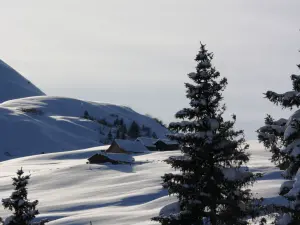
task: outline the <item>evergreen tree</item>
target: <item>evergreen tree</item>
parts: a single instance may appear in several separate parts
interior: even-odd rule
[[[118,118],[114,121],[114,126],[116,126],[120,125],[120,122]]]
[[[90,119],[91,118],[87,110],[85,110],[84,113],[84,118],[86,119]]]
[[[152,138],[157,139],[158,139],[158,137],[156,133],[154,132],[152,132]]]
[[[39,222],[31,222],[39,213],[36,207],[38,203],[37,199],[31,203],[27,198],[27,189],[26,187],[30,178],[30,175],[23,176],[24,173],[21,167],[21,169],[17,171],[17,177],[13,177],[13,185],[15,188],[13,192],[9,198],[2,199],[2,203],[5,209],[8,209],[14,212],[12,216],[8,217],[4,222],[4,225],[33,225],[31,224],[42,225],[49,221],[47,220],[43,220]]]
[[[151,132],[152,134],[151,129],[151,128],[144,125],[142,125],[142,136],[149,137],[151,137]]]
[[[292,225],[300,224],[300,175],[298,175],[296,180],[294,180],[300,167],[300,110],[297,110],[290,116],[289,120],[281,119],[282,123],[271,122],[270,125],[273,130],[267,134],[274,132],[274,137],[269,137],[271,144],[274,139],[279,139],[281,143],[279,149],[274,153],[273,151],[273,158],[278,158],[277,162],[285,162],[286,168],[282,175],[285,179],[290,179],[283,184],[280,189],[280,194],[289,200],[290,204],[286,207],[284,206],[275,208],[278,210],[279,216],[275,221],[277,225],[281,224]],[[291,75],[293,90],[280,94],[269,90],[265,95],[271,102],[282,107],[291,109],[300,107],[300,75]],[[267,138],[263,142],[268,144],[268,135]],[[297,66],[300,70],[300,65]]]
[[[178,196],[181,212],[167,216],[159,216],[152,219],[164,225],[188,225],[195,224],[202,225],[206,224],[217,225],[244,225],[249,223],[244,219],[249,216],[255,216],[257,212],[255,206],[255,202],[250,191],[245,188],[253,183],[258,176],[251,173],[243,166],[249,159],[249,155],[246,151],[248,146],[245,142],[242,130],[236,131],[233,128],[235,121],[235,116],[233,116],[233,121],[226,121],[222,118],[226,107],[221,104],[222,96],[221,92],[225,89],[227,82],[227,78],[220,78],[220,73],[210,64],[214,54],[208,52],[203,44],[201,44],[200,50],[195,59],[197,63],[196,72],[192,73],[188,75],[194,84],[186,83],[185,85],[187,89],[187,96],[190,100],[190,108],[185,108],[176,113],[175,118],[183,120],[179,122],[170,123],[170,128],[174,133],[170,134],[169,138],[180,143],[183,156],[177,157],[170,157],[166,162],[181,173],[174,174],[170,173],[163,176],[163,186],[168,189],[169,194]]]
[[[257,130],[258,134],[258,140],[263,143],[266,149],[272,153],[271,161],[277,166],[281,169],[286,169],[288,166],[289,160],[286,154],[281,151],[285,144],[284,137],[285,126],[287,122],[287,120],[283,118],[282,118],[278,120],[274,120],[271,116],[272,115],[267,115],[265,119],[265,125]]]
[[[110,144],[112,142],[113,138],[111,130],[110,130],[107,136],[107,143]]]
[[[120,139],[126,140],[124,139],[126,139],[126,133],[122,132],[124,133],[121,133]]]
[[[134,139],[140,136],[140,128],[138,124],[134,121],[133,121],[128,131],[129,138],[130,137]]]
[[[122,126],[124,125],[124,121],[122,117],[119,121],[119,125]]]
[[[116,132],[116,136],[115,139],[120,139],[121,137],[120,131],[120,127],[119,126]]]
[[[126,139],[127,131],[127,129],[126,124],[122,123],[119,128],[120,135],[120,139]]]

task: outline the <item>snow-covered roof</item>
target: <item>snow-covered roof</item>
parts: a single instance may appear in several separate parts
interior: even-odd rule
[[[149,151],[142,143],[134,141],[119,139],[115,139],[115,143],[122,149],[128,152],[139,153],[149,152]]]
[[[158,139],[155,143],[155,144],[159,141],[161,141],[165,143],[167,145],[176,145],[179,143],[177,141],[168,139]]]
[[[134,158],[131,155],[119,153],[109,153],[101,152],[97,154],[102,155],[112,160],[121,162],[125,162],[130,163],[134,162]]]
[[[157,139],[146,137],[139,137],[135,140],[141,142],[144,146],[149,147],[155,147],[154,143],[158,140]]]

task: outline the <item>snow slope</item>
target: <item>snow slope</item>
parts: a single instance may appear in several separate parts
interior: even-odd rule
[[[0,102],[1,102],[13,99],[26,97],[33,96],[37,96],[46,95],[40,90],[11,67],[1,60],[0,61]]]
[[[90,120],[83,119],[84,111],[87,110],[89,115],[99,120],[104,118],[107,123],[112,124],[118,118],[123,119],[128,128],[134,119],[140,126],[146,126],[156,133],[158,137],[164,137],[168,130],[152,119],[146,116],[140,114],[127,107],[108,104],[104,104],[69,98],[42,96],[11,100],[0,104],[0,131],[1,135],[0,150],[0,161],[13,158],[43,153],[56,152],[87,148],[102,145],[107,137],[110,130],[114,130],[113,126],[100,124]],[[34,110],[37,112],[25,112]]]
[[[90,220],[95,225],[101,224],[110,225],[139,225],[154,224],[149,219],[158,214],[164,206],[172,203],[176,200],[167,196],[167,192],[161,188],[161,175],[172,170],[163,160],[172,155],[180,155],[180,151],[166,152],[154,152],[147,154],[134,156],[136,162],[133,166],[127,165],[92,165],[86,164],[86,159],[98,151],[108,148],[104,146],[81,150],[56,153],[14,159],[0,163],[0,198],[8,197],[12,190],[11,178],[22,165],[24,171],[32,174],[29,187],[29,199],[36,199],[40,201],[38,207],[41,213],[40,218],[46,217],[52,220],[49,225],[74,225],[89,224]],[[283,199],[279,197],[277,193],[282,182],[279,171],[269,161],[269,154],[263,150],[261,146],[251,141],[251,148],[252,158],[249,165],[252,171],[265,172],[264,177],[251,189],[259,196],[265,197],[265,203],[284,203]],[[5,217],[9,212],[0,207],[0,216]]]

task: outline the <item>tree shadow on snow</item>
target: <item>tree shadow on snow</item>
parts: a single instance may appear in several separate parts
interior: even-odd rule
[[[50,213],[61,212],[70,212],[77,211],[88,210],[98,208],[113,206],[115,206],[119,203],[117,202],[109,202],[107,203],[94,204],[86,205],[80,205],[68,207],[59,209],[52,210],[46,211]]]
[[[113,170],[114,170],[125,173],[133,173],[134,171],[134,164],[112,164],[108,163],[104,165],[108,168],[106,169]]]
[[[88,210],[98,208],[113,206],[132,206],[144,204],[150,202],[154,200],[168,195],[168,194],[167,190],[160,189],[157,193],[150,193],[142,195],[132,196],[124,198],[118,201],[96,204],[79,205],[58,209],[46,211],[50,213],[61,212],[72,212],[77,211]]]
[[[144,204],[148,202],[150,202],[154,200],[168,195],[168,191],[165,189],[160,189],[159,192],[155,193],[150,193],[142,195],[132,196],[124,198],[116,205],[120,206],[130,206]]]

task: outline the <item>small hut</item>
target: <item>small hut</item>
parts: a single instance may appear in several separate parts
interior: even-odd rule
[[[101,152],[94,155],[87,159],[90,164],[100,164],[104,163],[121,164],[130,164],[134,162],[134,158],[127,154],[106,153],[105,153],[103,153]]]
[[[177,141],[172,140],[168,139],[159,139],[154,143],[155,145],[157,150],[160,151],[179,150],[177,149],[179,149],[179,145]]]
[[[139,153],[146,153],[150,151],[144,146],[144,145],[139,142],[127,140],[117,139],[115,139],[111,145],[106,151],[108,153],[124,153],[128,154]]]
[[[138,137],[136,140],[136,142],[139,142],[143,144],[148,150],[152,151],[156,151],[156,147],[154,143],[159,139],[157,139],[146,137]]]

